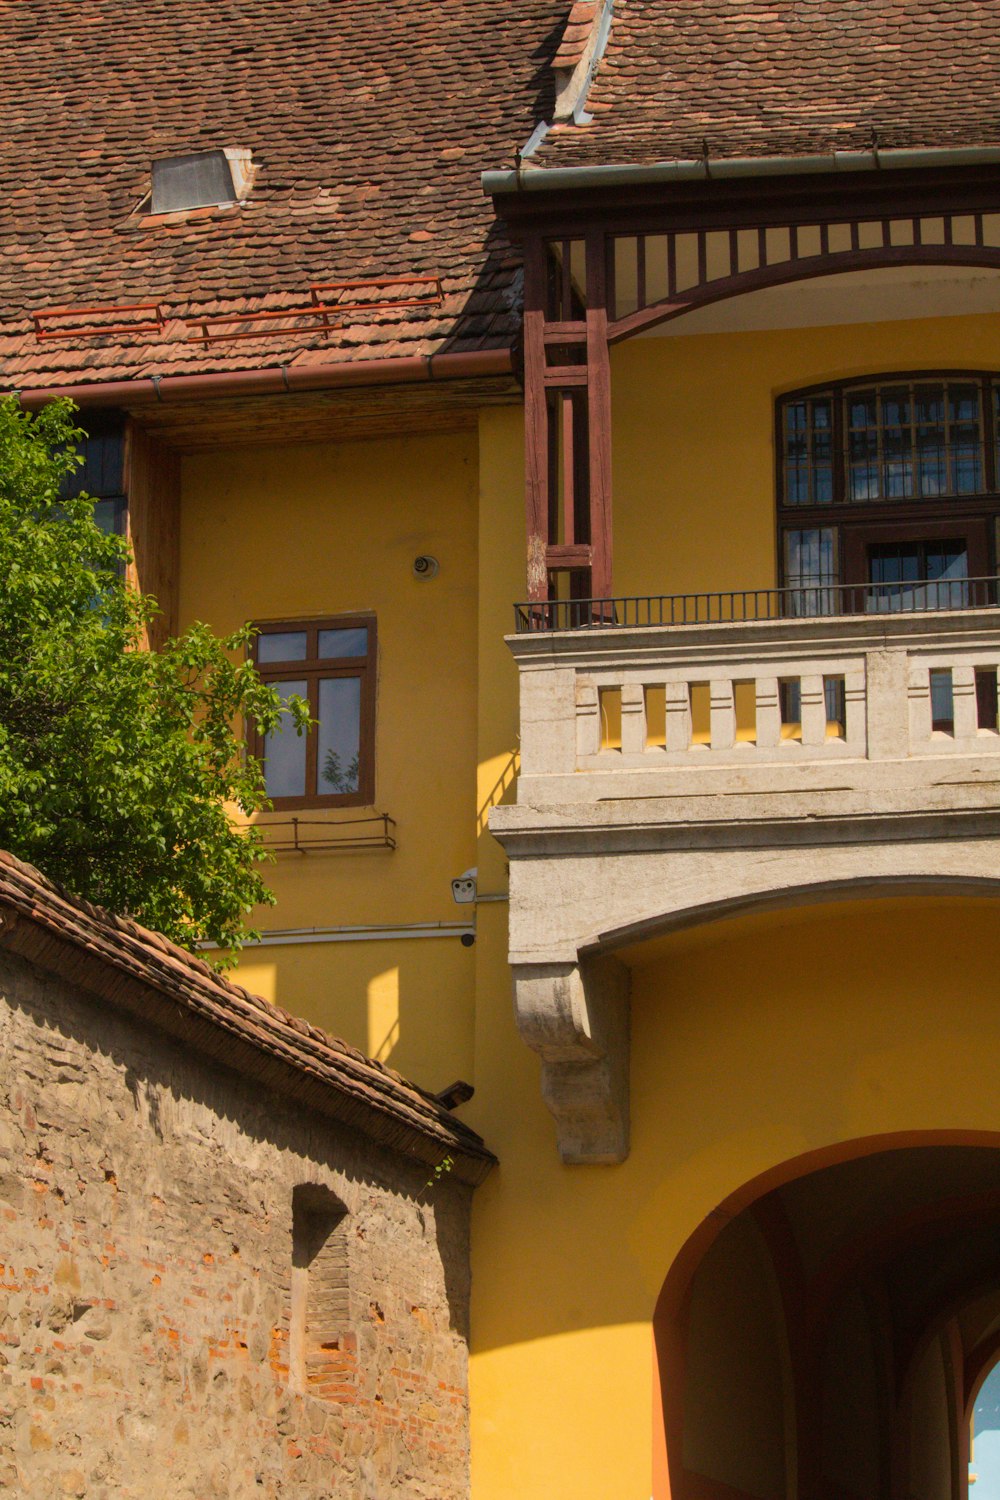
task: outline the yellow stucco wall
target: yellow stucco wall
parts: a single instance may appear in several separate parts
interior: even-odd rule
[[[614,348],[612,356],[615,593],[662,594],[774,586],[776,579],[774,500],[774,400],[779,394],[808,384],[888,371],[954,368],[996,369],[1000,363],[1000,315],[902,322],[632,340]]]
[[[560,1166],[533,1061],[513,1034],[505,985],[496,984],[488,1045],[482,1018],[491,998],[481,994],[477,1039],[477,1095],[468,1113],[501,1156],[501,1168],[477,1195],[474,1223],[473,1451],[476,1500],[509,1496],[644,1500],[651,1487],[651,1316],[663,1281],[682,1244],[716,1205],[756,1175],[813,1150],[874,1135],[955,1130],[1000,1131],[993,1076],[1000,1063],[1000,1023],[994,1002],[1000,931],[991,903],[915,899],[801,910],[733,921],[663,941],[634,967],[632,1057],[632,1152],[627,1162],[613,1169]]]
[[[635,970],[632,1055],[632,1155],[621,1168],[562,1167],[555,1152],[554,1129],[540,1096],[538,1061],[517,1037],[512,1014],[502,909],[480,912],[477,949],[476,1097],[464,1113],[498,1151],[502,1167],[477,1194],[473,1238],[473,1493],[476,1500],[644,1500],[651,1492],[652,1311],[676,1252],[716,1204],[752,1177],[800,1154],[844,1140],[897,1131],[1000,1128],[987,1077],[1000,1058],[1000,1030],[991,997],[1000,944],[995,915],[987,904],[913,902],[799,912],[722,925],[667,941]],[[803,384],[888,369],[995,366],[1000,320],[955,318],[933,321],[635,341],[613,351],[616,593],[678,592],[772,585],[775,580],[773,410],[775,395]],[[499,640],[523,583],[520,426],[515,413],[495,413],[481,422],[479,806],[516,744],[516,681]],[[969,1089],[968,1061],[985,1043],[991,1062]],[[498,856],[487,835],[479,854],[480,869],[498,869]]]
[[[475,1197],[473,1252],[472,1401],[474,1500],[649,1500],[653,1437],[651,1315],[665,1275],[686,1239],[719,1202],[753,1176],[809,1150],[876,1133],[1000,1128],[993,1079],[1000,1064],[1000,1029],[994,997],[1000,938],[989,903],[910,900],[773,914],[676,936],[629,958],[635,964],[631,1158],[619,1168],[562,1167],[540,1090],[538,1061],[519,1039],[512,1014],[503,901],[480,905],[474,949],[444,939],[260,949],[243,960],[242,978],[433,1087],[470,1076],[478,1092],[462,1115],[486,1136],[502,1164]],[[400,820],[397,853],[282,860],[273,877],[280,898],[266,925],[456,920],[449,878],[478,863],[480,892],[503,896],[504,856],[484,827],[490,804],[511,793],[517,750],[517,676],[502,638],[524,585],[522,413],[514,407],[483,411],[477,433],[193,456],[184,463],[180,615],[226,628],[244,619],[376,609],[380,633],[377,806]],[[760,586],[774,583],[773,400],[784,388],[887,369],[996,365],[1000,318],[644,340],[616,348],[613,361],[616,591],[634,594]],[[441,557],[440,578],[415,584],[409,563],[422,550]]]
[[[180,620],[204,619],[222,631],[247,621],[376,611],[379,643],[375,806],[397,820],[397,850],[280,856],[268,874],[279,904],[256,915],[263,928],[454,922],[462,915],[451,899],[450,880],[475,862],[476,828],[470,813],[475,794],[477,491],[477,442],[474,430],[442,435],[208,452],[187,457],[182,473]],[[453,938],[269,947],[248,953],[240,977],[285,1007],[332,1030],[434,1089],[472,1072],[474,955]],[[441,572],[427,582],[413,577],[412,560],[422,552],[438,557]],[[302,814],[341,823],[364,810]]]

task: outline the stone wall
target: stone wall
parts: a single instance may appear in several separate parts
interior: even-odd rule
[[[466,1335],[470,1188],[249,1083],[6,952],[0,957],[0,1494],[190,1500],[265,1497],[455,1500],[468,1492]]]

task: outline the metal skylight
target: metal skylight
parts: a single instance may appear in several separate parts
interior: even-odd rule
[[[226,148],[153,161],[152,170],[152,196],[151,211],[155,214],[171,213],[207,206],[226,206],[236,203],[246,196],[252,183],[253,171],[250,151],[240,148]]]

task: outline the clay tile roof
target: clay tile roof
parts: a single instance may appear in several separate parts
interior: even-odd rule
[[[574,0],[573,4],[560,45],[553,61],[553,66],[560,69],[567,68],[574,68],[583,56],[598,9],[597,0]]]
[[[572,0],[75,0],[20,0],[0,7],[0,45],[4,74],[0,138],[0,388],[23,388],[200,372],[509,347],[516,335],[518,262],[479,187],[483,169],[514,165],[517,150],[552,109],[552,65]],[[258,170],[253,190],[242,204],[153,217],[144,202],[153,159],[224,147],[250,148]],[[329,324],[270,318],[253,325],[256,338],[207,342],[197,337],[200,320],[309,305],[315,284],[398,276],[440,278],[440,296],[413,307],[368,307]],[[154,302],[154,328],[115,336],[38,339],[31,316],[40,310]]]
[[[588,96],[589,125],[562,124],[551,131],[534,161],[541,167],[636,163],[714,157],[812,154],[870,148],[874,133],[881,148],[1000,145],[1000,0],[617,0],[608,46]]]
[[[152,931],[68,895],[30,866],[0,850],[0,947],[166,1032],[263,1085],[291,1095],[302,1104],[363,1133],[387,1147],[435,1166],[450,1155],[457,1177],[477,1184],[496,1161],[479,1137],[426,1092],[344,1042],[221,977],[206,964]]]

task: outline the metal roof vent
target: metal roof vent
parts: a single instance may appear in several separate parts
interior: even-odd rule
[[[151,213],[165,214],[207,206],[227,206],[239,201],[249,193],[254,174],[250,151],[242,148],[227,148],[154,161],[152,167],[152,192]]]

